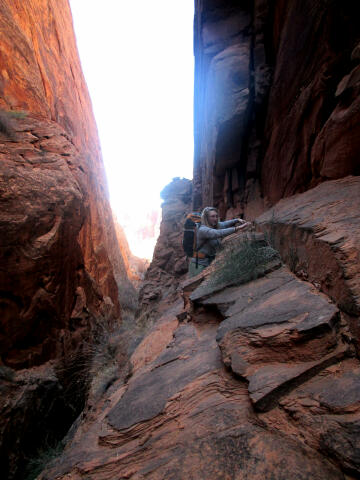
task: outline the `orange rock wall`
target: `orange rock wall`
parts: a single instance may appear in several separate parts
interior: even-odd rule
[[[140,286],[150,262],[146,259],[140,258],[133,255],[130,249],[126,236],[125,232],[121,225],[120,225],[117,220],[114,216],[114,220],[116,235],[122,258],[124,262],[125,270],[125,274],[136,288]]]
[[[78,224],[71,238],[62,240],[62,246],[57,254],[63,256],[60,268],[66,268],[66,257],[68,249],[75,250],[77,241],[81,249],[75,261],[75,271],[85,266],[85,271],[95,283],[99,299],[109,297],[113,305],[112,316],[119,317],[120,312],[117,287],[114,275],[113,265],[119,270],[124,265],[117,243],[108,197],[107,186],[98,137],[90,99],[80,65],[73,29],[70,7],[67,0],[12,1],[1,1],[1,40],[0,107],[3,111],[22,110],[26,115],[26,127],[23,120],[13,120],[14,128],[35,134],[40,120],[42,129],[36,138],[40,140],[36,145],[33,139],[23,139],[31,149],[35,145],[34,153],[47,157],[59,154],[69,170],[63,178],[64,185],[73,182],[81,199],[78,207],[82,213],[78,219]],[[79,285],[79,280],[73,279],[67,287],[67,297],[64,308],[68,316],[78,296],[75,292]],[[54,226],[54,217],[49,216],[47,225],[42,228],[48,232]],[[14,169],[18,171],[30,162],[23,157],[23,164],[15,163]],[[58,198],[53,198],[57,205],[62,204],[61,191]],[[6,223],[2,223],[2,235],[7,236]],[[64,146],[64,134],[70,146]],[[18,295],[13,291],[8,291],[6,295]],[[44,191],[48,188],[44,179]],[[13,219],[7,218],[9,226]],[[31,196],[31,187],[26,194]],[[19,142],[18,136],[13,143]]]
[[[119,287],[129,285],[126,267],[119,248],[108,198],[108,193],[98,136],[90,99],[82,72],[74,35],[70,7],[67,0],[2,0],[0,4],[0,385],[1,389],[0,466],[4,478],[18,479],[27,477],[26,463],[42,449],[55,445],[63,437],[83,406],[85,401],[94,342],[98,341],[98,330],[120,320]]]

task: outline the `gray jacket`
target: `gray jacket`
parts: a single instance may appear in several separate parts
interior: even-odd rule
[[[198,251],[205,254],[211,258],[198,259],[198,265],[208,266],[211,262],[215,256],[218,249],[221,243],[221,239],[235,232],[235,228],[234,226],[238,220],[234,219],[226,221],[222,222],[219,222],[217,229],[208,227],[204,225],[200,226],[197,231],[197,243]],[[196,263],[196,258],[192,258],[190,262]]]

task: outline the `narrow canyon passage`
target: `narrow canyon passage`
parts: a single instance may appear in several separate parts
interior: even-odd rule
[[[359,153],[360,33],[355,21],[357,2],[295,0],[291,2],[195,0],[194,25],[195,82],[194,97],[194,179],[174,178],[162,191],[162,221],[151,265],[135,258],[111,209],[96,123],[78,55],[69,0],[3,1],[0,5],[0,158],[0,470],[7,480],[160,480],[355,479],[360,477],[360,325],[360,180]],[[212,264],[196,277],[188,278],[188,260],[182,246],[185,215],[210,205],[218,208],[221,218],[241,217],[252,222],[251,230],[227,237]]]

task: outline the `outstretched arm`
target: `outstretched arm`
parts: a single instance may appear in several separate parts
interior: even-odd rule
[[[226,220],[228,221],[219,222],[220,229],[221,228],[226,228],[237,225],[242,225],[247,223],[249,223],[244,220],[239,218],[234,218],[236,219]]]
[[[220,229],[224,229],[235,226],[235,225],[238,221],[238,219],[230,219],[232,220],[228,220],[220,222],[219,222],[218,226],[219,224]]]
[[[199,232],[199,241],[207,240],[212,239],[222,238],[231,234],[235,232],[236,231],[236,227],[225,228],[215,229],[204,226],[201,226]]]

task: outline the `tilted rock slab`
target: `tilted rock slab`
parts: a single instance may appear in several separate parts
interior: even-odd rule
[[[164,314],[147,334],[130,359],[132,375],[124,382],[119,381],[110,387],[101,402],[83,418],[63,454],[39,477],[43,480],[118,479],[229,479],[253,480],[263,478],[290,479],[345,479],[343,471],[357,471],[356,447],[345,452],[345,442],[355,442],[356,420],[360,402],[352,376],[346,380],[350,390],[344,400],[331,393],[326,401],[327,389],[324,378],[341,388],[335,373],[349,363],[355,365],[354,376],[359,367],[337,307],[311,285],[296,278],[285,266],[258,280],[197,299],[189,322],[180,322],[177,318],[182,310],[181,303]],[[295,425],[284,409],[293,398],[299,403],[299,391],[306,391],[309,407],[320,405],[320,396],[324,401],[351,406],[343,412],[342,423],[327,423],[327,429],[336,432],[338,439],[333,443],[329,437],[325,447],[317,423],[321,410],[313,410],[309,429],[313,436],[312,442],[305,441],[299,423]],[[336,452],[336,462],[332,462],[330,451]]]
[[[349,315],[354,335],[359,339],[360,335],[357,319],[360,313],[360,178],[350,176],[343,179],[325,182],[312,189],[288,199],[281,200],[276,206],[257,218],[256,222],[261,230],[266,231],[284,260],[297,274],[310,281],[334,300],[341,309]]]

